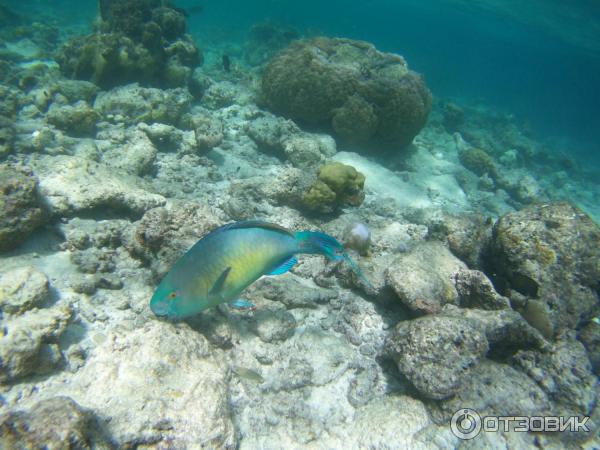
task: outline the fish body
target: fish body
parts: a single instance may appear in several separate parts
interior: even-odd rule
[[[158,286],[150,302],[151,309],[158,316],[165,316],[171,319],[185,318],[217,305],[235,301],[243,290],[263,275],[285,273],[297,262],[294,255],[298,253],[321,253],[333,260],[348,258],[341,244],[332,237],[323,233],[307,231],[293,233],[277,225],[260,221],[245,221],[225,225],[213,231],[201,239],[185,254],[179,259]]]
[[[232,371],[240,378],[246,379],[252,381],[256,383],[260,383],[264,382],[264,378],[258,372],[251,369],[239,366],[233,366]]]
[[[226,72],[230,72],[231,62],[230,58],[228,55],[224,54],[223,56],[222,54],[222,60],[223,70]]]

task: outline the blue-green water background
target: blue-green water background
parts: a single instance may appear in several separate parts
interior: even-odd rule
[[[211,35],[231,41],[243,41],[253,23],[269,20],[293,26],[302,33],[321,34],[362,39],[372,42],[382,50],[403,54],[413,69],[422,73],[435,96],[467,103],[482,104],[511,113],[534,128],[537,137],[559,151],[571,153],[600,167],[600,2],[579,0],[566,2],[552,0],[504,1],[494,0],[465,1],[457,0],[373,0],[369,1],[307,0],[301,2],[280,0],[175,0],[175,4],[183,8],[202,4],[203,12],[189,16],[188,31],[200,40]],[[58,21],[78,21],[85,27],[92,22],[97,10],[97,1],[91,0],[20,1],[6,0],[6,4],[18,10],[43,12]]]

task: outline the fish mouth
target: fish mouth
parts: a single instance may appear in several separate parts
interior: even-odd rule
[[[169,315],[169,304],[165,302],[157,302],[153,304],[152,303],[151,308],[153,312],[156,316],[164,317]]]

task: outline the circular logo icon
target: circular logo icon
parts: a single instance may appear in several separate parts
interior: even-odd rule
[[[465,440],[469,440],[474,438],[481,432],[482,426],[482,421],[480,415],[475,410],[468,408],[464,408],[455,412],[451,419],[451,423],[450,424],[452,433],[460,439]]]

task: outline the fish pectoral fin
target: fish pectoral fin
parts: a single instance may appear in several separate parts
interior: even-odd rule
[[[231,270],[231,266],[229,266],[221,273],[208,293],[209,297],[218,297],[221,292],[223,289],[225,282],[226,279]]]
[[[247,309],[251,310],[256,309],[256,306],[252,303],[246,300],[241,299],[237,299],[229,302],[228,303],[229,306],[235,309],[247,310]]]
[[[268,274],[271,275],[280,275],[285,273],[289,271],[298,261],[295,256],[292,256],[284,261]]]

